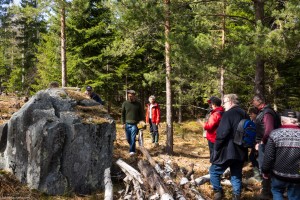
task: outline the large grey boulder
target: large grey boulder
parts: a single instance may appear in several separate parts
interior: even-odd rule
[[[65,194],[69,192],[76,192],[82,194],[87,194],[102,188],[104,188],[104,170],[112,165],[113,145],[116,135],[115,123],[108,115],[102,114],[104,119],[100,124],[90,123],[83,123],[83,121],[74,108],[78,105],[87,105],[86,101],[94,101],[85,99],[83,103],[72,99],[68,95],[63,89],[56,88],[52,88],[39,92],[28,101],[18,112],[14,113],[9,122],[5,125],[0,126],[0,168],[11,171],[22,183],[26,183],[30,188],[39,190],[52,195],[58,195]]]

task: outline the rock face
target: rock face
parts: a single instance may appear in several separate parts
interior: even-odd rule
[[[115,122],[107,116],[105,122],[98,124],[84,124],[74,108],[78,105],[83,105],[86,103],[72,100],[63,89],[55,88],[44,90],[39,92],[34,96],[17,112],[13,115],[7,124],[0,126],[0,168],[11,171],[22,183],[26,183],[30,188],[39,190],[51,195],[58,195],[65,194],[69,192],[75,192],[83,194],[87,194],[98,189],[104,188],[104,170],[112,165],[113,143],[116,136]]]

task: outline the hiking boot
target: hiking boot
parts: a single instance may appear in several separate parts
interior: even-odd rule
[[[221,191],[215,191],[214,194],[214,200],[222,200],[223,198],[223,192]]]
[[[241,195],[239,194],[233,194],[232,199],[233,200],[240,200],[241,199]]]

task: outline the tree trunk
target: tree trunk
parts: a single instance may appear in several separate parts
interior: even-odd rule
[[[166,143],[166,150],[167,154],[172,155],[173,153],[173,134],[172,113],[172,101],[171,80],[171,71],[170,56],[171,46],[169,42],[170,26],[170,0],[165,0],[165,50],[165,54],[166,74],[166,125],[167,138]]]
[[[264,66],[265,68],[264,63],[265,63],[261,55],[257,54],[256,56],[256,60],[255,79],[255,84],[254,93],[257,94],[264,96]],[[254,3],[255,15],[256,22],[261,21],[262,24],[264,24],[264,0],[253,0]]]
[[[67,85],[67,76],[66,59],[66,43],[65,26],[65,6],[63,1],[61,4],[61,19],[60,17],[61,25],[61,56],[62,74],[62,87],[66,87]]]
[[[221,47],[223,52],[225,45],[225,37],[226,21],[226,0],[224,0],[223,5],[223,10],[222,27],[222,45]],[[224,79],[225,69],[223,64],[222,63],[220,70],[220,89],[221,99],[223,103],[224,95]]]
[[[256,63],[255,78],[255,94],[259,94],[263,96],[264,96],[264,72],[265,74],[264,69],[264,62],[261,57],[260,55],[257,55],[256,59]]]

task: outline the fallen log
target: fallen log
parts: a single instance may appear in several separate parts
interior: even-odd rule
[[[153,170],[153,168],[144,161],[140,160],[138,163],[138,167],[143,175],[143,176],[147,178],[147,182],[151,188],[152,190],[156,190],[159,195],[161,196],[161,200],[173,200],[173,198],[168,189],[165,185],[158,174]]]
[[[106,170],[105,168],[104,175],[104,179],[105,191],[105,195],[104,200],[113,200],[113,185],[111,180],[110,169],[111,168],[107,168]]]
[[[136,170],[121,159],[118,159],[116,162],[116,163],[126,175],[128,175],[135,179],[141,184],[143,184],[143,181],[140,173]]]
[[[144,192],[142,189],[141,184],[143,184],[143,182],[142,177],[140,173],[125,162],[120,159],[116,161],[116,163],[127,176],[124,179],[124,183],[125,181],[126,188],[125,192],[126,198],[128,197],[129,199],[132,198],[132,195],[127,195],[129,191],[131,183],[133,184],[133,191],[134,191],[136,195],[136,199],[141,200],[145,199],[144,198]]]
[[[194,181],[197,185],[201,185],[205,183],[210,181],[210,174],[208,174],[203,176],[202,176],[195,179]],[[228,167],[223,174],[222,177],[225,178],[230,177],[230,170]]]

